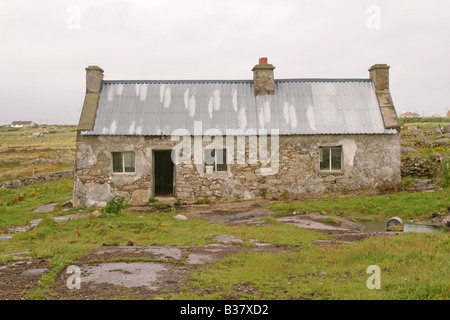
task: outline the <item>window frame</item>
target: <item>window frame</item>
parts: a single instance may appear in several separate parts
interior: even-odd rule
[[[318,162],[319,167],[319,171],[325,173],[329,173],[331,172],[338,173],[343,171],[343,151],[342,146],[322,146],[320,147],[319,148],[319,164]],[[332,150],[337,148],[340,152],[340,169],[333,169],[332,166]],[[323,153],[322,153],[324,149],[329,150],[328,168],[324,169],[322,169],[321,164],[321,158]]]
[[[134,174],[136,173],[136,169],[135,152],[133,151],[118,151],[116,152],[111,152],[111,172],[114,174]],[[121,154],[122,167],[122,171],[114,171],[114,154]],[[125,160],[125,154],[132,154],[133,156],[133,171],[126,171]]]
[[[227,173],[229,168],[228,166],[227,159],[227,149],[225,148],[220,149],[220,148],[209,149],[205,148],[203,154],[203,164],[204,170],[203,170],[205,174],[220,174]],[[214,153],[214,164],[212,164],[206,163],[206,151],[211,149]],[[224,162],[226,163],[221,163],[219,164],[217,160],[217,154],[218,154],[217,150],[222,150],[222,157],[225,156],[225,159],[221,159],[226,161]],[[207,166],[213,166],[213,172],[207,172],[206,169]],[[220,165],[225,165],[225,170],[218,170],[218,166],[222,166]]]

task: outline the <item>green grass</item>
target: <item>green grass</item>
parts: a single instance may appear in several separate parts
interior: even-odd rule
[[[54,202],[59,202],[68,200],[72,198],[73,184],[73,178],[69,178],[48,182],[35,184],[16,189],[0,189],[0,229],[5,229],[9,226],[29,224],[27,223],[32,220],[48,217],[46,213],[33,213],[33,211],[43,204]],[[58,208],[55,208],[55,215],[58,211]]]
[[[277,204],[270,206],[270,209],[281,214],[289,214],[295,211],[300,213],[313,212],[325,212],[329,215],[334,215],[346,217],[388,218],[394,216],[398,216],[404,219],[425,219],[435,212],[445,213],[448,209],[450,196],[450,187],[440,191],[425,193],[412,193],[402,192],[383,195],[352,197],[329,198],[317,201],[296,202],[289,204]]]
[[[206,270],[199,270],[190,276],[188,284],[177,294],[167,294],[165,298],[178,299],[348,299],[414,299],[418,300],[429,299],[450,299],[448,275],[449,265],[448,259],[449,249],[448,236],[443,234],[403,234],[394,238],[386,236],[367,239],[363,241],[344,245],[331,249],[323,249],[310,245],[291,253],[252,252],[237,254],[216,263]],[[366,269],[373,264],[381,268],[381,290],[371,290],[367,288],[366,283],[368,276]]]

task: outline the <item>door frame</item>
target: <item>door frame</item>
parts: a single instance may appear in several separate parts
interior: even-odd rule
[[[156,198],[156,187],[155,183],[156,179],[155,180],[156,175],[155,166],[155,153],[162,152],[172,152],[172,150],[170,149],[153,149],[152,152],[152,197]],[[176,183],[176,167],[174,163],[172,162],[173,169],[173,173],[172,192],[172,196],[175,197]]]

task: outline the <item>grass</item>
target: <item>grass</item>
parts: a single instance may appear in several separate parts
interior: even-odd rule
[[[167,294],[166,298],[170,299],[274,299],[278,300],[293,299],[403,299],[421,300],[426,299],[450,299],[448,275],[449,265],[448,259],[449,249],[448,236],[443,234],[403,234],[394,238],[386,236],[367,239],[363,241],[344,245],[331,249],[322,249],[310,245],[291,253],[251,252],[234,255],[218,262],[206,270],[199,270],[191,275],[188,283],[179,294]],[[371,290],[367,288],[366,283],[368,276],[366,269],[373,264],[381,268],[381,290]]]
[[[48,217],[46,213],[33,213],[33,211],[43,204],[54,202],[61,202],[71,199],[73,187],[73,178],[69,178],[48,182],[35,184],[16,189],[0,189],[0,229],[5,229],[9,226],[28,224],[32,220]],[[60,208],[55,208],[55,215],[61,213]],[[72,213],[75,210],[73,210],[64,214]]]
[[[450,187],[440,191],[425,193],[411,193],[403,192],[381,195],[369,196],[329,198],[317,201],[296,202],[288,204],[277,204],[270,206],[270,209],[282,214],[289,214],[295,211],[300,213],[313,212],[326,212],[327,215],[333,215],[345,217],[389,218],[393,216],[398,216],[404,219],[425,219],[430,217],[434,213],[439,212],[444,213],[448,210],[450,195]]]
[[[1,228],[28,223],[30,219],[44,218],[35,229],[22,233],[16,234],[11,240],[4,240],[0,242],[0,256],[16,252],[30,252],[29,256],[36,259],[49,259],[49,271],[42,276],[38,287],[28,289],[26,293],[26,299],[43,299],[52,297],[51,288],[58,273],[66,267],[104,244],[111,244],[126,245],[129,240],[133,241],[135,245],[168,245],[202,246],[212,242],[213,236],[227,234],[243,238],[245,244],[251,245],[250,239],[257,239],[264,242],[279,244],[296,244],[309,243],[324,236],[311,231],[301,230],[293,226],[272,223],[263,227],[231,226],[194,219],[179,221],[172,217],[178,212],[156,212],[144,215],[132,212],[122,212],[118,214],[103,215],[97,218],[87,218],[58,222],[53,221],[50,217],[60,214],[58,207],[52,214],[35,214],[31,211],[43,203],[67,200],[68,192],[72,189],[73,179],[47,182],[14,190],[0,190],[0,198],[2,202],[0,217]],[[24,199],[10,204],[5,203],[13,196],[18,194],[26,195]],[[0,257],[0,264],[13,260],[12,256]]]
[[[13,180],[19,178],[30,177],[39,173],[69,170],[73,169],[75,147],[76,131],[76,126],[70,125],[65,126],[59,125],[50,126],[44,125],[28,129],[20,129],[0,126],[0,181]],[[44,137],[34,138],[30,138],[30,134],[40,132],[44,133]]]

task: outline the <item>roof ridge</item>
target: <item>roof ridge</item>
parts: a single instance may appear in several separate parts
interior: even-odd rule
[[[200,79],[196,80],[102,80],[103,83],[110,84],[123,84],[156,83],[177,83],[181,84],[186,83],[253,83],[253,80],[249,79],[245,80],[243,79],[239,79],[231,80],[233,79],[221,80],[203,80]],[[286,79],[275,79],[275,82],[371,82],[373,79],[365,78],[290,78]]]

